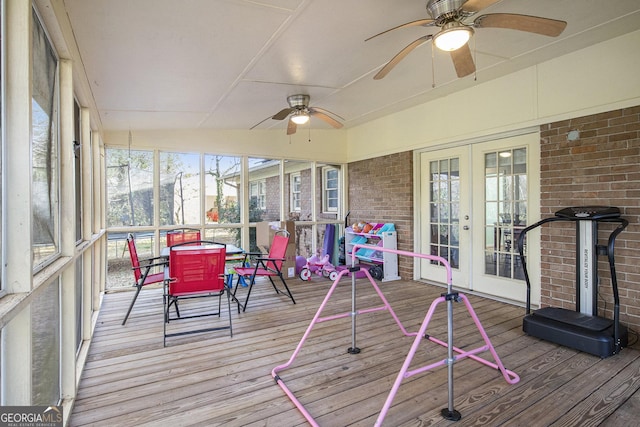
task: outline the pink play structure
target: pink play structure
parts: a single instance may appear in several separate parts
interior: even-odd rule
[[[339,273],[289,360],[284,364],[275,367],[272,371],[272,377],[312,426],[319,426],[311,415],[285,384],[279,373],[292,365],[315,324],[351,316],[352,320],[352,345],[347,351],[354,355],[361,351],[356,345],[356,316],[377,311],[388,311],[404,335],[416,337],[410,349],[376,421],[374,426],[381,426],[384,419],[403,380],[434,368],[446,365],[448,369],[448,407],[441,410],[442,417],[454,421],[461,419],[460,413],[453,408],[453,365],[463,359],[468,358],[500,371],[505,380],[510,384],[516,384],[520,379],[518,375],[504,367],[466,296],[452,290],[452,274],[450,264],[442,257],[384,248],[376,248],[377,250],[395,253],[401,255],[437,261],[447,269],[447,293],[433,301],[418,331],[409,333],[399,320],[373,278],[366,269],[362,270],[384,305],[363,309],[356,309],[356,275],[352,273],[352,308],[350,312],[323,317],[321,315],[342,277],[350,271],[357,272],[355,253],[358,247],[369,247],[369,245],[356,244],[351,255],[352,267]],[[458,348],[453,345],[453,302],[463,302],[484,341],[484,345],[468,350]],[[448,349],[447,358],[409,371],[414,356],[423,338]],[[447,302],[448,335],[446,341],[425,334],[429,323],[438,304]],[[488,350],[495,361],[487,360],[477,355]]]

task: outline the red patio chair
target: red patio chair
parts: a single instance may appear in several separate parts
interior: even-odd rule
[[[166,345],[166,337],[228,329],[232,337],[231,306],[231,296],[225,280],[225,259],[226,251],[224,245],[206,241],[195,241],[170,247],[168,279],[165,283],[164,308],[164,335],[163,344]],[[221,316],[221,303],[223,294],[227,294],[228,316],[228,326],[213,326],[201,328],[194,330],[182,330],[167,334],[167,324],[174,320],[187,319],[208,316]],[[182,300],[218,296],[218,304],[217,311],[209,311],[210,307],[198,307],[186,316],[180,313],[178,301]],[[171,317],[170,309],[173,304],[176,313],[176,317]]]
[[[238,280],[234,290],[234,298],[242,278],[249,284],[249,287],[245,301],[243,305],[243,312],[246,311],[247,304],[254,284],[257,277],[267,277],[271,283],[276,292],[289,297],[294,305],[296,302],[285,281],[282,270],[282,265],[285,259],[286,251],[289,240],[289,233],[285,230],[278,230],[274,236],[269,252],[268,256],[258,253],[246,253],[243,265],[247,267],[235,267],[235,270],[238,275]],[[271,277],[278,276],[284,286],[285,292],[278,288]],[[255,264],[251,266],[247,266],[249,259],[253,259]]]
[[[127,237],[127,244],[129,252],[135,280],[134,285],[136,289],[135,293],[122,324],[125,325],[140,292],[143,287],[152,284],[159,283],[164,281],[164,272],[159,272],[151,273],[152,269],[159,267],[164,267],[166,264],[166,259],[162,257],[156,257],[139,260],[136,248],[135,241],[133,234],[129,233]]]
[[[166,233],[166,237],[167,247],[168,247],[187,242],[199,241],[201,238],[201,234],[199,230],[191,228],[183,228],[171,230]]]

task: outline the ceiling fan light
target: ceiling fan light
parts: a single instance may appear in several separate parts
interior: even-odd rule
[[[473,29],[456,21],[454,21],[445,25],[441,31],[433,37],[433,42],[440,50],[447,51],[455,51],[467,43],[473,33]]]
[[[309,116],[306,112],[302,111],[297,111],[292,115],[291,120],[297,125],[302,125],[308,122],[309,120]]]

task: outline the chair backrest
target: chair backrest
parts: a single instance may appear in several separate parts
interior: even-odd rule
[[[168,247],[183,243],[197,241],[201,240],[201,235],[199,230],[195,229],[175,229],[167,232],[166,237],[167,245]]]
[[[273,258],[281,259],[285,258],[287,248],[289,241],[289,233],[283,230],[276,232],[273,238],[268,257]],[[275,269],[281,271],[283,260],[279,260],[277,261],[269,261],[266,263],[266,267],[271,269]]]
[[[203,245],[201,241],[199,246],[183,245],[171,248],[169,259],[169,295],[180,295],[219,291],[225,288],[224,272],[226,251],[224,245]]]
[[[134,275],[137,284],[140,279],[142,275],[140,268],[140,264],[136,248],[135,241],[133,234],[129,233],[127,237],[127,243]]]

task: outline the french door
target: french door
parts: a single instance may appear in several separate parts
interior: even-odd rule
[[[536,132],[448,149],[420,153],[420,249],[422,253],[439,255],[448,260],[452,268],[454,286],[514,301],[525,301],[526,293],[522,264],[517,245],[518,238],[525,227],[538,220],[539,204],[539,136]],[[444,268],[428,260],[420,260],[419,279],[446,283],[446,273]],[[534,255],[527,257],[527,267],[532,278],[539,272],[539,244],[536,233],[532,232],[525,242],[525,251]],[[539,301],[539,284],[535,279],[532,283],[532,302],[535,306]]]
[[[421,253],[435,255],[445,258],[452,267],[453,283],[458,287],[469,287],[470,252],[465,249],[471,246],[470,236],[471,216],[468,193],[470,189],[469,147],[463,147],[435,152],[422,153],[420,161],[421,179]],[[438,262],[421,259],[420,264],[421,278],[446,283],[446,271]]]

